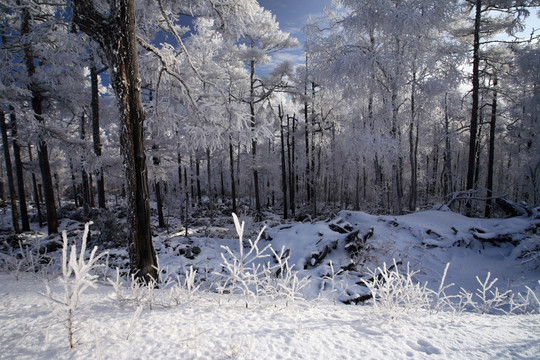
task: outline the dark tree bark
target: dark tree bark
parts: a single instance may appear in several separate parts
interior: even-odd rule
[[[287,140],[288,158],[289,186],[290,204],[290,208],[292,217],[296,216],[295,215],[295,191],[297,186],[295,172],[295,114],[293,117],[287,116]],[[290,121],[292,118],[292,141],[290,138],[291,131],[290,126]]]
[[[209,204],[211,221],[213,221],[215,215],[214,192],[212,188],[212,178],[211,157],[211,153],[210,148],[206,148],[207,162],[207,172],[208,192]]]
[[[288,219],[288,212],[287,191],[287,173],[285,155],[285,143],[283,127],[284,128],[283,120],[284,114],[280,104],[278,108],[280,123],[280,129],[281,151],[281,158],[282,182],[283,204],[283,215],[284,219]]]
[[[229,156],[230,164],[231,186],[232,208],[232,212],[236,214],[237,213],[236,196],[236,183],[234,173],[234,153],[233,148],[232,139],[229,139]]]
[[[88,173],[86,171],[84,162],[84,158],[82,158],[81,165],[82,189],[82,203],[85,215],[88,216],[90,209],[90,186],[88,177]],[[86,136],[85,121],[85,114],[83,113],[81,117],[80,136],[81,140],[84,140]]]
[[[139,73],[136,35],[135,28],[135,0],[119,0],[112,3],[107,16],[100,13],[96,8],[93,1],[73,0],[73,21],[84,32],[100,45],[108,62],[112,77],[111,82],[116,95],[120,113],[120,135],[121,149],[124,160],[128,206],[129,250],[131,271],[139,278],[147,282],[153,279],[157,279],[157,259],[152,240],[147,170],[144,142],[144,130],[143,126],[145,114],[141,99],[141,84]]]
[[[99,105],[98,76],[100,72],[106,70],[104,69],[98,71],[94,63],[91,64],[91,101],[92,123],[93,149],[96,156],[100,157],[102,154],[102,147],[100,139],[100,128]],[[97,184],[98,204],[99,208],[106,208],[105,192],[103,168],[100,168],[97,174]]]
[[[27,208],[26,199],[26,195],[24,181],[23,170],[23,166],[21,158],[20,148],[17,136],[18,134],[18,130],[16,117],[13,106],[10,106],[10,113],[12,141],[16,173],[18,192],[19,203],[20,213],[21,219],[22,231],[30,231],[30,226]]]
[[[19,223],[19,213],[17,207],[17,198],[14,181],[13,174],[11,158],[9,150],[9,145],[7,133],[7,127],[5,123],[5,116],[4,112],[0,109],[0,130],[1,132],[4,151],[5,162],[6,166],[6,172],[8,183],[9,193],[11,202],[12,216],[12,224],[14,229],[16,233],[20,233],[21,231]]]
[[[448,103],[447,94],[445,96],[445,105],[444,109],[445,115],[445,150],[443,156],[443,170],[442,179],[443,197],[445,198],[450,193],[454,191],[453,188],[452,163],[452,156],[450,140],[449,123],[448,107]]]
[[[474,177],[476,166],[475,166],[477,143],[478,120],[479,102],[479,68],[480,58],[479,54],[480,50],[480,31],[482,16],[482,0],[477,0],[475,6],[475,11],[473,51],[472,97],[471,120],[470,125],[469,148],[466,190],[474,189]],[[468,205],[468,211],[470,214],[470,205]]]
[[[47,213],[48,234],[58,233],[58,222],[55,204],[54,193],[54,189],[50,167],[48,156],[48,148],[46,142],[40,138],[38,145],[38,158],[45,195],[45,202]],[[31,103],[35,118],[41,125],[44,121],[42,103],[43,99],[36,84],[32,81],[29,87],[32,94]],[[24,59],[29,78],[32,79],[36,71],[34,61],[33,49],[30,44],[25,44],[24,49]],[[21,35],[29,34],[31,30],[29,10],[25,8],[23,12]]]
[[[156,195],[156,203],[158,215],[158,228],[166,228],[166,224],[164,219],[163,208],[162,194],[161,187],[162,181],[156,178],[154,182],[155,191]],[[153,156],[153,166],[159,167],[161,160],[159,156]],[[160,147],[155,143],[152,147],[153,150],[157,151]]]
[[[486,183],[487,193],[487,198],[484,215],[487,218],[491,217],[493,200],[491,198],[493,194],[493,184],[494,164],[495,142],[495,135],[497,112],[497,90],[498,80],[495,74],[493,82],[493,89],[492,109],[490,127],[489,149],[488,152],[488,171]]]
[[[409,158],[411,170],[411,183],[409,199],[409,210],[413,212],[416,208],[418,195],[417,191],[418,187],[418,174],[417,176],[418,168],[417,162],[418,144],[418,125],[416,122],[416,106],[415,102],[416,88],[416,70],[413,66],[413,77],[411,85],[411,118],[409,132]],[[415,124],[416,126],[416,141],[415,138]]]
[[[33,170],[31,174],[32,180],[33,196],[38,215],[39,226],[42,227],[43,225],[43,215],[42,215],[40,199],[37,182],[35,174]],[[28,150],[29,158],[30,162],[33,162],[33,156],[31,146],[32,145],[28,144]]]
[[[74,169],[73,165],[72,160],[73,159],[69,158],[69,165],[71,173],[72,186],[73,198],[75,207],[78,207],[79,205],[78,193],[77,188],[76,178]]]
[[[202,203],[202,194],[200,178],[200,160],[197,155],[195,160],[196,174],[196,182],[197,194],[198,204],[201,205]]]
[[[260,221],[262,217],[262,211],[260,198],[259,181],[259,176],[257,168],[257,139],[252,139],[253,181],[255,198],[256,212],[256,221]],[[254,133],[256,125],[255,112],[255,62],[253,59],[250,63],[250,99],[249,104],[250,108],[251,128]]]
[[[181,155],[179,152],[177,155],[177,165],[178,165],[177,169],[178,173],[178,177],[179,193],[182,193],[182,170],[181,161],[182,163]]]
[[[195,206],[195,189],[194,185],[195,181],[194,179],[193,162],[193,157],[190,153],[190,182],[191,196],[192,206]]]

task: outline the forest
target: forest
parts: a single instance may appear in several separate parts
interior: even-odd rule
[[[86,214],[121,198],[127,200],[130,243],[140,248],[151,243],[150,200],[156,204],[159,228],[166,227],[166,216],[178,216],[188,223],[195,209],[207,209],[211,222],[218,211],[249,213],[262,221],[265,211],[296,219],[315,218],[346,208],[377,214],[404,214],[435,204],[446,204],[467,215],[489,217],[500,210],[495,199],[538,205],[540,196],[538,38],[536,31],[518,38],[528,14],[536,12],[536,1],[337,1],[319,17],[311,18],[305,27],[304,64],[296,65],[287,59],[269,71],[258,71],[278,52],[299,46],[299,41],[282,31],[274,15],[252,0],[208,1],[96,1],[48,2],[32,1],[2,1],[2,155],[0,194],[4,205],[10,203],[14,231],[29,231],[29,207],[36,212],[40,225],[47,224],[49,234],[58,232],[58,210],[66,204],[83,207]],[[151,259],[137,259],[141,263],[156,263]],[[146,255],[132,253],[132,260]]]
[[[276,14],[263,7],[265,0],[0,0],[0,99],[0,280],[0,324],[7,334],[0,336],[0,348],[7,358],[281,358],[426,358],[537,358],[540,353],[540,235],[540,67],[539,0],[331,0],[323,11],[298,20],[298,38],[281,27]],[[300,1],[274,1],[275,9],[299,6]],[[58,327],[68,336],[55,336]]]

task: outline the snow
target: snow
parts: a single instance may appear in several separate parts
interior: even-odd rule
[[[0,339],[3,359],[82,359],[93,358],[136,359],[150,358],[161,359],[335,359],[428,358],[439,359],[456,358],[479,359],[511,358],[536,359],[540,353],[540,315],[517,315],[509,316],[468,314],[456,315],[444,313],[435,314],[419,313],[392,319],[377,315],[371,306],[357,306],[335,305],[319,301],[311,301],[289,308],[258,307],[248,309],[233,302],[219,305],[210,295],[202,294],[191,308],[180,306],[169,308],[145,309],[130,330],[130,326],[134,313],[134,308],[120,307],[108,295],[110,287],[101,284],[97,289],[89,289],[82,301],[78,336],[79,340],[74,349],[70,349],[65,328],[58,324],[50,326],[54,321],[42,297],[35,293],[44,287],[40,281],[27,275],[18,283],[10,274],[0,274],[3,289],[0,298],[0,320],[3,330]]]
[[[82,294],[74,312],[75,348],[69,348],[68,333],[58,312],[52,311],[45,300],[46,283],[53,293],[61,294],[64,288],[61,277],[51,274],[0,272],[0,327],[0,358],[5,359],[141,359],[145,358],[166,359],[428,359],[538,359],[540,355],[540,317],[538,306],[530,313],[505,314],[503,310],[481,315],[469,307],[458,311],[425,309],[411,307],[396,311],[386,311],[369,301],[363,305],[343,305],[340,300],[367,293],[367,288],[356,284],[376,267],[387,268],[394,260],[403,262],[398,271],[405,275],[407,264],[418,273],[413,276],[414,281],[436,291],[446,265],[450,263],[445,284],[456,283],[446,293],[458,294],[461,288],[474,294],[479,287],[489,273],[501,292],[511,290],[516,294],[531,289],[537,296],[540,292],[540,273],[538,268],[518,257],[516,246],[506,243],[495,245],[473,238],[479,230],[485,237],[505,234],[512,238],[537,236],[528,231],[537,224],[533,218],[519,218],[490,220],[469,218],[451,212],[431,210],[402,216],[378,216],[342,210],[336,218],[314,223],[292,223],[268,227],[261,241],[260,249],[269,244],[277,251],[283,247],[290,250],[290,261],[300,278],[310,278],[310,284],[302,291],[304,299],[278,300],[265,297],[251,300],[247,308],[241,295],[216,292],[215,283],[221,279],[224,261],[233,260],[222,248],[228,246],[235,255],[239,252],[239,242],[235,239],[232,218],[227,225],[214,227],[221,238],[194,233],[188,239],[180,229],[156,234],[155,243],[163,276],[184,275],[191,265],[197,271],[200,288],[189,295],[183,290],[177,303],[170,300],[171,286],[150,290],[153,301],[120,301],[112,283],[102,278],[105,273],[114,283],[115,273],[97,269],[100,280]],[[347,236],[330,229],[329,223],[356,230],[363,236],[373,227],[373,236],[366,241],[366,250],[353,271],[339,271],[351,263],[351,257],[344,248]],[[247,224],[244,238],[254,239],[261,227],[257,224]],[[313,267],[312,254],[319,254],[328,246],[327,257]],[[65,222],[61,226],[76,236],[81,224]],[[179,254],[200,247],[200,252],[191,259]],[[123,283],[126,294],[130,291],[128,283]],[[262,265],[272,258],[258,259]],[[110,256],[123,251],[115,249]],[[61,249],[54,254],[61,257]]]

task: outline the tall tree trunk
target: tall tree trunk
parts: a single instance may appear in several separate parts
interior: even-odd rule
[[[212,186],[211,156],[211,152],[209,147],[208,146],[206,150],[207,160],[207,171],[208,193],[210,213],[210,218],[212,222],[214,219],[214,211],[215,213],[214,204],[214,196]]]
[[[93,1],[83,0],[73,0],[74,22],[100,45],[109,63],[112,77],[112,86],[115,91],[120,111],[120,138],[127,183],[129,243],[130,266],[132,272],[138,278],[148,282],[152,279],[157,280],[157,260],[152,241],[148,184],[146,160],[144,144],[144,125],[145,114],[141,99],[141,81],[139,75],[135,20],[135,0],[118,0],[106,18],[96,9]]]
[[[411,118],[409,132],[409,158],[411,170],[411,184],[409,198],[409,211],[415,211],[417,204],[417,198],[418,196],[417,191],[418,187],[417,180],[417,173],[418,169],[417,164],[417,142],[415,142],[414,134],[416,118],[416,106],[415,102],[416,88],[416,71],[413,66],[413,77],[411,87]],[[418,127],[416,127],[417,131],[418,133]]]
[[[284,127],[283,121],[284,113],[280,104],[278,108],[280,123],[280,129],[281,151],[281,163],[282,183],[283,205],[283,215],[284,219],[288,219],[288,213],[287,190],[287,173],[285,155],[285,150]]]
[[[256,221],[260,221],[262,218],[262,211],[260,198],[259,183],[259,176],[257,168],[257,139],[253,138],[252,141],[252,155],[253,177],[253,182],[255,199],[256,211]],[[250,63],[250,103],[249,101],[252,133],[254,133],[256,125],[255,110],[255,62],[253,59]],[[255,45],[252,43],[252,49]]]
[[[448,103],[448,94],[445,94],[444,118],[445,120],[445,149],[443,157],[444,164],[443,165],[443,197],[445,198],[454,191],[453,185],[452,166],[452,156],[450,139]]]
[[[472,89],[472,103],[470,128],[469,149],[466,190],[474,189],[474,177],[476,166],[475,166],[477,143],[478,122],[479,100],[479,68],[480,56],[479,52],[480,48],[480,31],[482,15],[482,0],[476,0],[475,9],[474,35],[473,48],[473,60]],[[470,215],[470,203],[468,206],[468,212]]]
[[[88,216],[90,209],[90,186],[89,182],[88,175],[85,168],[85,160],[83,156],[81,158],[81,165],[82,187],[83,202],[84,215]],[[81,117],[80,136],[80,140],[84,140],[86,136],[85,121],[85,114],[83,113]]]
[[[312,94],[311,125],[311,149],[310,154],[311,160],[310,175],[311,173],[310,183],[311,189],[312,213],[313,217],[317,215],[317,177],[318,173],[316,172],[315,163],[315,128],[316,122],[315,103],[314,105],[315,97],[315,83],[313,82],[311,83],[312,89]]]
[[[53,183],[48,156],[48,148],[44,139],[39,139],[38,146],[38,157],[45,195],[45,203],[47,211],[47,217],[48,231],[49,235],[58,232],[58,222],[55,204]],[[31,103],[35,118],[39,124],[44,124],[42,104],[43,99],[36,85],[32,80],[36,71],[34,61],[34,56],[32,47],[29,43],[24,45],[24,58],[28,75],[31,80],[29,87],[32,95]],[[23,35],[30,34],[31,30],[29,9],[25,8],[23,14],[21,34]]]
[[[393,214],[397,215],[401,213],[401,199],[399,195],[399,158],[400,156],[396,154],[394,159],[392,160],[391,175],[391,189],[392,193],[391,197],[392,209]],[[391,95],[392,113],[392,123],[391,136],[393,140],[397,143],[398,139],[397,118],[398,113],[397,96],[397,90],[393,86]]]
[[[304,95],[306,100],[304,102],[304,113],[305,123],[304,127],[305,135],[305,143],[306,165],[305,181],[306,185],[306,200],[308,204],[311,202],[311,177],[310,162],[309,139],[309,118],[308,109],[307,92],[308,84],[307,71],[308,67],[307,54],[306,52],[306,76],[304,86]]]
[[[497,90],[498,80],[496,74],[493,81],[493,89],[492,109],[490,127],[489,149],[488,152],[488,169],[486,185],[487,191],[487,198],[484,215],[487,218],[491,217],[492,209],[492,201],[490,198],[493,194],[493,185],[494,163],[495,141],[496,120],[497,116]]]
[[[162,181],[156,177],[154,183],[155,190],[156,196],[156,204],[158,215],[158,228],[166,228],[166,224],[164,219],[163,206],[161,186]],[[153,164],[157,169],[160,164],[160,156],[153,156]],[[155,143],[152,147],[153,150],[157,151],[160,147]]]
[[[102,147],[100,139],[100,127],[99,104],[98,77],[98,73],[106,69],[98,71],[94,62],[92,62],[91,69],[91,100],[92,122],[93,150],[96,156],[101,158],[102,152]],[[97,182],[98,204],[99,208],[106,208],[105,190],[103,169],[101,166],[97,173]]]
[[[32,171],[31,175],[32,179],[33,196],[38,215],[38,220],[40,228],[43,227],[43,217],[41,209],[41,205],[40,200],[36,176],[33,170]],[[32,164],[33,160],[33,156],[31,146],[32,145],[28,144],[28,148],[29,160]]]
[[[77,188],[76,178],[72,160],[70,156],[69,161],[69,166],[71,174],[72,186],[73,198],[75,207],[78,207],[79,205],[78,193]]]
[[[295,115],[292,117],[287,116],[287,141],[288,161],[289,183],[290,207],[291,213],[293,218],[295,215],[295,190],[296,186],[295,177],[295,148]],[[290,135],[291,131],[289,127],[290,125],[290,119],[292,119],[292,140],[290,139]]]
[[[202,195],[200,177],[200,160],[197,154],[196,157],[195,161],[196,171],[196,178],[197,196],[199,207],[202,203]]]
[[[483,146],[480,140],[481,140],[483,125],[482,127],[484,115],[483,110],[482,108],[480,111],[479,121],[480,119],[480,125],[478,126],[478,130],[476,143],[475,154],[475,165],[473,181],[473,188],[477,188],[478,187],[480,171],[480,160]]]
[[[7,132],[7,127],[5,121],[5,116],[4,112],[0,109],[0,129],[2,137],[4,152],[5,161],[6,167],[6,173],[8,182],[9,192],[11,202],[12,218],[13,227],[16,233],[20,233],[21,231],[19,223],[19,213],[17,207],[17,198],[14,181],[13,175],[12,164],[9,149],[9,144]]]
[[[27,208],[25,187],[24,184],[23,167],[20,150],[19,141],[17,137],[18,131],[16,116],[14,110],[15,109],[10,105],[10,114],[11,126],[12,142],[15,164],[16,174],[18,189],[19,203],[22,227],[22,231],[30,231],[30,226]]]
[[[234,151],[233,147],[232,140],[233,139],[229,138],[229,158],[230,164],[231,186],[232,208],[233,213],[237,214],[236,195],[236,185],[234,173]]]
[[[194,175],[194,171],[193,167],[194,167],[193,155],[191,153],[190,155],[190,184],[191,196],[192,206],[195,206],[195,188],[194,186],[195,182]]]

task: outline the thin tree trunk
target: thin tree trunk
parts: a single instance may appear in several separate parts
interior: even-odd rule
[[[231,186],[232,208],[233,213],[237,214],[236,195],[236,185],[234,173],[234,152],[233,147],[232,140],[233,139],[229,138],[229,156],[230,164]]]
[[[96,156],[101,158],[102,152],[102,147],[100,139],[100,128],[99,105],[98,76],[99,72],[97,70],[94,62],[92,62],[91,69],[91,100],[92,122],[93,150]],[[97,173],[97,182],[98,204],[99,208],[105,209],[106,207],[105,190],[103,169],[101,166]]]
[[[399,194],[399,158],[396,154],[396,158],[392,160],[391,188],[392,193],[392,197],[391,201],[392,205],[392,210],[393,214],[397,215],[401,213],[401,200]],[[397,89],[393,88],[391,96],[392,110],[392,123],[391,136],[394,141],[398,141],[397,118],[398,109],[397,100]]]
[[[474,35],[473,48],[473,60],[472,89],[472,103],[470,128],[469,149],[466,190],[474,189],[474,177],[476,166],[475,166],[477,143],[478,121],[479,99],[479,66],[480,58],[479,54],[480,46],[480,30],[482,17],[481,5],[482,7],[482,0],[476,0],[475,9]],[[470,203],[467,210],[470,215]]]
[[[19,213],[17,207],[17,198],[14,181],[13,175],[12,164],[9,149],[9,145],[7,133],[7,127],[5,121],[5,116],[4,112],[0,109],[0,130],[2,134],[2,138],[4,151],[4,155],[6,167],[6,172],[8,183],[9,193],[11,202],[12,218],[13,228],[16,233],[20,233],[21,231],[19,223]]]
[[[164,219],[161,186],[162,181],[156,177],[154,182],[156,197],[156,204],[158,215],[158,228],[166,228],[166,224]],[[160,164],[160,156],[153,156],[153,164],[157,169]],[[153,150],[157,151],[160,147],[155,143],[152,147]]]
[[[315,107],[314,100],[315,102],[315,84],[316,83],[312,82],[312,109],[311,114],[312,112],[311,126],[312,124],[311,133],[311,153],[310,151],[311,159],[311,172],[310,170],[311,177],[310,181],[311,191],[311,197],[313,209],[313,216],[317,216],[317,195],[316,197],[317,191],[317,178],[315,170],[315,124],[316,120]]]
[[[307,76],[308,63],[307,58],[307,52],[306,55],[306,76],[304,86],[304,95],[306,99],[304,102],[304,113],[305,123],[304,127],[305,135],[305,143],[306,165],[305,179],[306,187],[306,202],[309,204],[311,201],[311,179],[310,162],[309,139],[309,122],[307,94],[308,81]]]
[[[197,154],[196,157],[195,161],[196,171],[196,178],[197,196],[199,207],[202,203],[202,194],[201,190],[200,173],[200,160]]]
[[[490,199],[493,194],[493,185],[494,163],[495,141],[496,120],[497,116],[497,90],[498,80],[496,74],[493,83],[493,89],[492,109],[490,127],[489,149],[488,154],[488,169],[486,185],[487,191],[487,198],[484,215],[487,218],[491,217],[492,211],[492,199]]]
[[[88,175],[85,168],[85,162],[83,156],[81,159],[81,164],[82,186],[83,203],[84,215],[88,216],[90,209],[90,187],[89,182]],[[85,125],[85,113],[81,117],[80,136],[81,140],[84,140],[86,136]]]
[[[262,211],[260,198],[259,185],[259,176],[257,168],[257,141],[254,137],[252,140],[252,150],[253,182],[255,199],[256,211],[256,221],[260,221],[262,218]],[[255,105],[254,101],[255,95],[255,62],[253,59],[250,63],[250,101],[249,105],[250,107],[251,127],[253,134],[255,131],[256,124],[255,113]],[[252,49],[254,45],[252,42]]]
[[[45,191],[45,203],[47,211],[47,217],[48,231],[49,235],[58,232],[58,222],[54,197],[54,190],[50,166],[48,156],[48,148],[46,143],[43,139],[39,139],[38,146],[38,157],[42,179],[43,186]],[[32,80],[36,71],[35,67],[33,50],[30,43],[24,46],[24,58],[28,75],[31,80],[29,87],[32,94],[31,103],[35,118],[39,124],[44,124],[42,104],[42,97]],[[30,34],[31,30],[29,10],[25,8],[23,11],[22,28],[21,33],[23,35]]]
[[[295,180],[295,160],[294,162],[295,156],[295,114],[292,118],[287,115],[287,141],[289,180],[290,209],[293,218],[295,215],[295,189],[296,185]],[[290,123],[290,119],[292,119],[292,142],[289,135],[291,131],[289,127]]]
[[[214,218],[214,198],[212,186],[212,181],[211,160],[211,155],[210,148],[206,148],[207,162],[207,175],[208,189],[208,193],[210,212],[210,218],[212,222]]]
[[[39,194],[37,182],[35,174],[33,170],[31,174],[32,178],[32,182],[33,194],[34,200],[38,215],[38,219],[40,228],[43,227],[43,215],[42,215],[40,199]],[[32,164],[33,161],[33,157],[32,153],[31,146],[32,145],[28,144],[28,149],[29,159]]]
[[[178,193],[182,194],[182,171],[181,160],[181,156],[179,152],[177,155],[177,159],[178,183],[179,189]]]
[[[19,141],[17,137],[18,131],[16,117],[13,106],[10,106],[10,114],[11,126],[12,142],[14,157],[18,190],[20,213],[21,217],[22,231],[30,231],[30,226],[28,213],[27,209],[25,188],[24,184],[23,167],[20,150]]]
[[[411,184],[409,200],[409,211],[415,211],[417,204],[417,191],[418,187],[417,180],[417,152],[415,149],[415,142],[414,135],[416,115],[415,95],[416,89],[416,71],[417,70],[413,69],[413,77],[411,87],[411,118],[409,132],[409,156],[411,171]]]
[[[448,104],[448,94],[445,94],[445,106],[444,110],[445,114],[445,149],[443,157],[444,164],[443,177],[443,197],[446,198],[449,193],[453,192],[452,162],[452,157],[450,139],[449,123]]]
[[[280,129],[281,151],[281,163],[282,183],[283,205],[283,215],[284,219],[288,219],[288,213],[287,190],[287,173],[285,155],[285,146],[283,117],[284,117],[283,110],[280,104],[278,108],[280,123]]]
[[[193,167],[194,167],[193,155],[191,153],[190,156],[190,182],[191,196],[192,206],[196,205],[195,204],[195,189],[194,184],[195,184]]]

